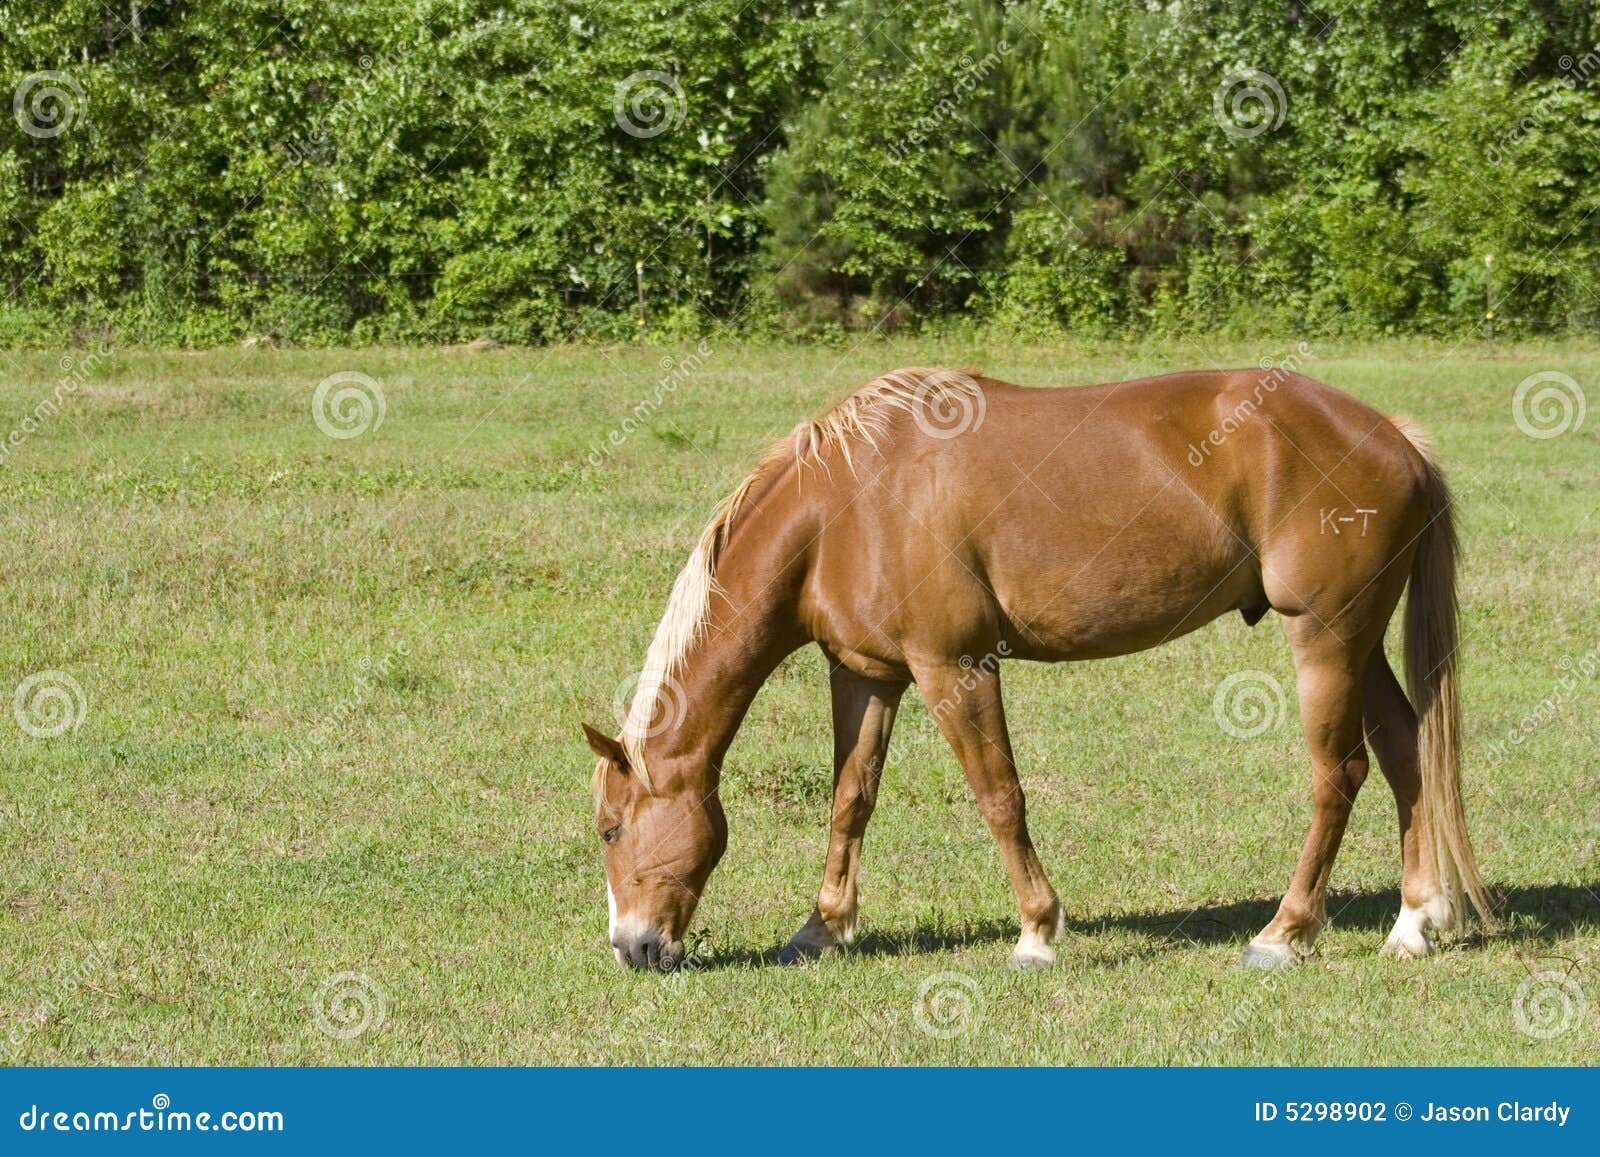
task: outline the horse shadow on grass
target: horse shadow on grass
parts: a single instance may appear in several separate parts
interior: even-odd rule
[[[1113,914],[1094,918],[1067,918],[1068,932],[1087,938],[1113,930],[1145,935],[1151,943],[1135,954],[1147,956],[1190,948],[1236,943],[1241,949],[1276,913],[1278,901],[1273,897],[1158,911]],[[1600,883],[1512,887],[1494,892],[1497,928],[1492,937],[1535,952],[1579,933],[1600,933]],[[958,925],[923,922],[908,929],[876,928],[867,930],[850,950],[852,955],[874,956],[930,954],[1016,941],[1019,931],[1015,920],[977,920]],[[1380,936],[1390,931],[1401,903],[1397,888],[1379,891],[1330,893],[1326,902],[1331,927],[1369,931]],[[764,950],[717,954],[714,967],[777,965],[779,946]]]
[[[1067,921],[1068,929],[1085,936],[1112,929],[1136,932],[1170,943],[1173,947],[1238,943],[1241,947],[1275,916],[1279,901],[1274,897],[1179,909],[1168,912],[1124,913],[1099,918]],[[1600,933],[1600,882],[1589,884],[1567,884],[1515,887],[1494,891],[1496,930],[1491,938],[1531,947],[1559,941],[1579,933]],[[1388,934],[1401,907],[1398,888],[1378,891],[1329,893],[1325,904],[1330,927]]]

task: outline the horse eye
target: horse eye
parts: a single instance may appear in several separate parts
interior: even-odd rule
[[[608,844],[613,843],[616,839],[620,831],[621,824],[619,823],[607,829],[603,832],[601,837],[603,841]]]

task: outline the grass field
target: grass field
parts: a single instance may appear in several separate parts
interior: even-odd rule
[[[776,950],[808,915],[822,865],[829,779],[826,679],[814,650],[792,656],[762,694],[732,751],[724,792],[732,840],[695,920],[705,966],[671,977],[625,973],[612,963],[580,718],[612,725],[614,691],[638,666],[674,575],[716,499],[799,417],[895,364],[968,364],[1028,384],[1086,383],[1193,365],[1252,365],[1292,344],[1088,348],[870,343],[849,351],[713,345],[666,391],[660,348],[143,354],[0,354],[0,423],[15,431],[1,473],[0,632],[0,724],[0,1059],[23,1064],[586,1063],[1594,1063],[1600,1059],[1600,438],[1600,412],[1548,440],[1518,431],[1512,393],[1530,373],[1564,372],[1600,407],[1600,348],[1577,344],[1510,347],[1311,343],[1303,369],[1433,429],[1458,491],[1467,555],[1463,594],[1467,801],[1481,860],[1504,909],[1503,930],[1408,964],[1376,956],[1397,907],[1398,855],[1392,799],[1376,774],[1361,796],[1334,875],[1330,928],[1304,968],[1270,975],[1235,968],[1241,946],[1270,917],[1308,824],[1308,777],[1287,647],[1273,616],[1251,631],[1235,615],[1157,651],[1087,666],[1007,666],[1008,706],[1036,842],[1071,917],[1056,970],[1028,975],[1005,969],[1017,926],[1006,875],[955,763],[914,695],[901,715],[862,872],[864,941],[855,952],[794,970],[775,966]],[[371,376],[383,395],[382,423],[352,438],[329,437],[312,417],[317,383],[343,370]],[[1270,673],[1284,687],[1284,707],[1260,736],[1235,739],[1212,716],[1217,684],[1244,669]],[[1571,975],[1571,989],[1546,976],[1514,1014],[1518,986],[1540,970]],[[648,429],[622,432],[633,407],[660,396]],[[74,373],[56,412],[25,420]]]

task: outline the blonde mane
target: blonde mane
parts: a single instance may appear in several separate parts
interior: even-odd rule
[[[982,396],[974,371],[906,367],[878,377],[813,419],[800,422],[788,437],[774,444],[740,485],[720,502],[673,585],[663,617],[649,647],[619,738],[632,768],[649,791],[652,787],[644,755],[645,740],[683,711],[682,692],[671,682],[704,632],[713,594],[717,591],[717,562],[729,539],[734,522],[755,485],[772,470],[789,461],[826,467],[826,452],[836,449],[854,474],[853,449],[876,449],[895,412],[911,413],[921,426],[927,413],[936,412],[954,400],[968,403]],[[603,765],[595,770],[596,799],[603,782]],[[662,709],[669,713],[664,724],[657,720]]]

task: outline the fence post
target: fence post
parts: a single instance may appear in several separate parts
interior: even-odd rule
[[[644,271],[644,261],[636,260],[635,267],[638,304],[638,315],[637,322],[638,330],[642,334],[646,325],[646,306],[643,275]]]
[[[1493,270],[1493,254],[1488,254],[1484,257],[1486,269],[1485,298],[1485,336],[1489,355],[1492,356],[1494,351],[1494,320],[1495,320],[1492,276]]]

